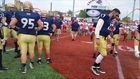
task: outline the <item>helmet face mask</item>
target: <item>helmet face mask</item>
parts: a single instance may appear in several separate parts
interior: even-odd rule
[[[14,7],[10,7],[10,11],[13,12],[15,11],[15,8]]]
[[[15,10],[15,8],[14,4],[9,3],[8,5],[7,3],[7,9],[12,12],[16,11]]]

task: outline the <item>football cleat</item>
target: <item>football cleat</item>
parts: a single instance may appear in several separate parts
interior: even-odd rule
[[[47,61],[47,65],[48,64],[52,63],[52,60],[51,59],[47,59],[46,63]]]
[[[27,66],[23,67],[22,67],[19,69],[21,73],[25,74],[27,70],[26,67]]]
[[[91,68],[92,72],[96,75],[100,75],[99,71],[98,71],[97,67],[93,66],[91,66]]]
[[[29,65],[31,69],[34,69],[34,65],[35,64],[31,63]]]
[[[113,56],[115,57],[119,54],[116,53],[114,53]]]
[[[0,71],[5,71],[11,69],[7,67],[2,67],[1,66]]]
[[[140,52],[138,51],[134,51],[135,57],[139,59],[140,59]]]
[[[103,74],[107,73],[105,72],[99,67],[97,67],[97,71],[102,74]]]
[[[37,63],[40,64],[41,64],[41,60],[38,60]]]

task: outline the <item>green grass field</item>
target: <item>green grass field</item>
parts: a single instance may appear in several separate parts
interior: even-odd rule
[[[19,70],[19,69],[21,66],[20,60],[19,58],[15,59],[14,56],[15,55],[17,54],[13,51],[9,51],[9,54],[3,54],[3,65],[10,68],[10,70],[2,72],[0,72],[0,79],[67,79],[60,74],[56,72],[45,62],[44,57],[42,58],[42,62],[44,62],[40,65],[36,63],[37,59],[37,53],[36,56],[35,61],[34,65],[35,63],[35,68],[33,70],[29,68],[29,58],[28,56],[27,67],[27,72],[26,74],[22,74]]]

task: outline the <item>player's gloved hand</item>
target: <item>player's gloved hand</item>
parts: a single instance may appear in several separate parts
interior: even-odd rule
[[[135,57],[139,59],[140,59],[140,52],[138,51],[134,51]]]
[[[3,39],[1,39],[1,44],[4,45],[5,45],[5,40]]]
[[[12,30],[18,31],[18,29],[16,27]]]
[[[52,35],[54,35],[54,32],[52,32]]]

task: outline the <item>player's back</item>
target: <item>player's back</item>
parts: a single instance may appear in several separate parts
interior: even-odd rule
[[[32,12],[18,11],[20,12],[16,12],[15,16],[18,21],[18,26],[20,29],[19,30],[19,34],[23,34],[36,35],[35,25],[37,25],[37,22],[40,18],[39,14]]]
[[[53,23],[54,25],[54,22],[52,18],[41,18],[42,23],[43,21],[44,28],[42,30],[38,31],[38,35],[50,35],[50,32],[52,28],[51,29],[52,25]]]

